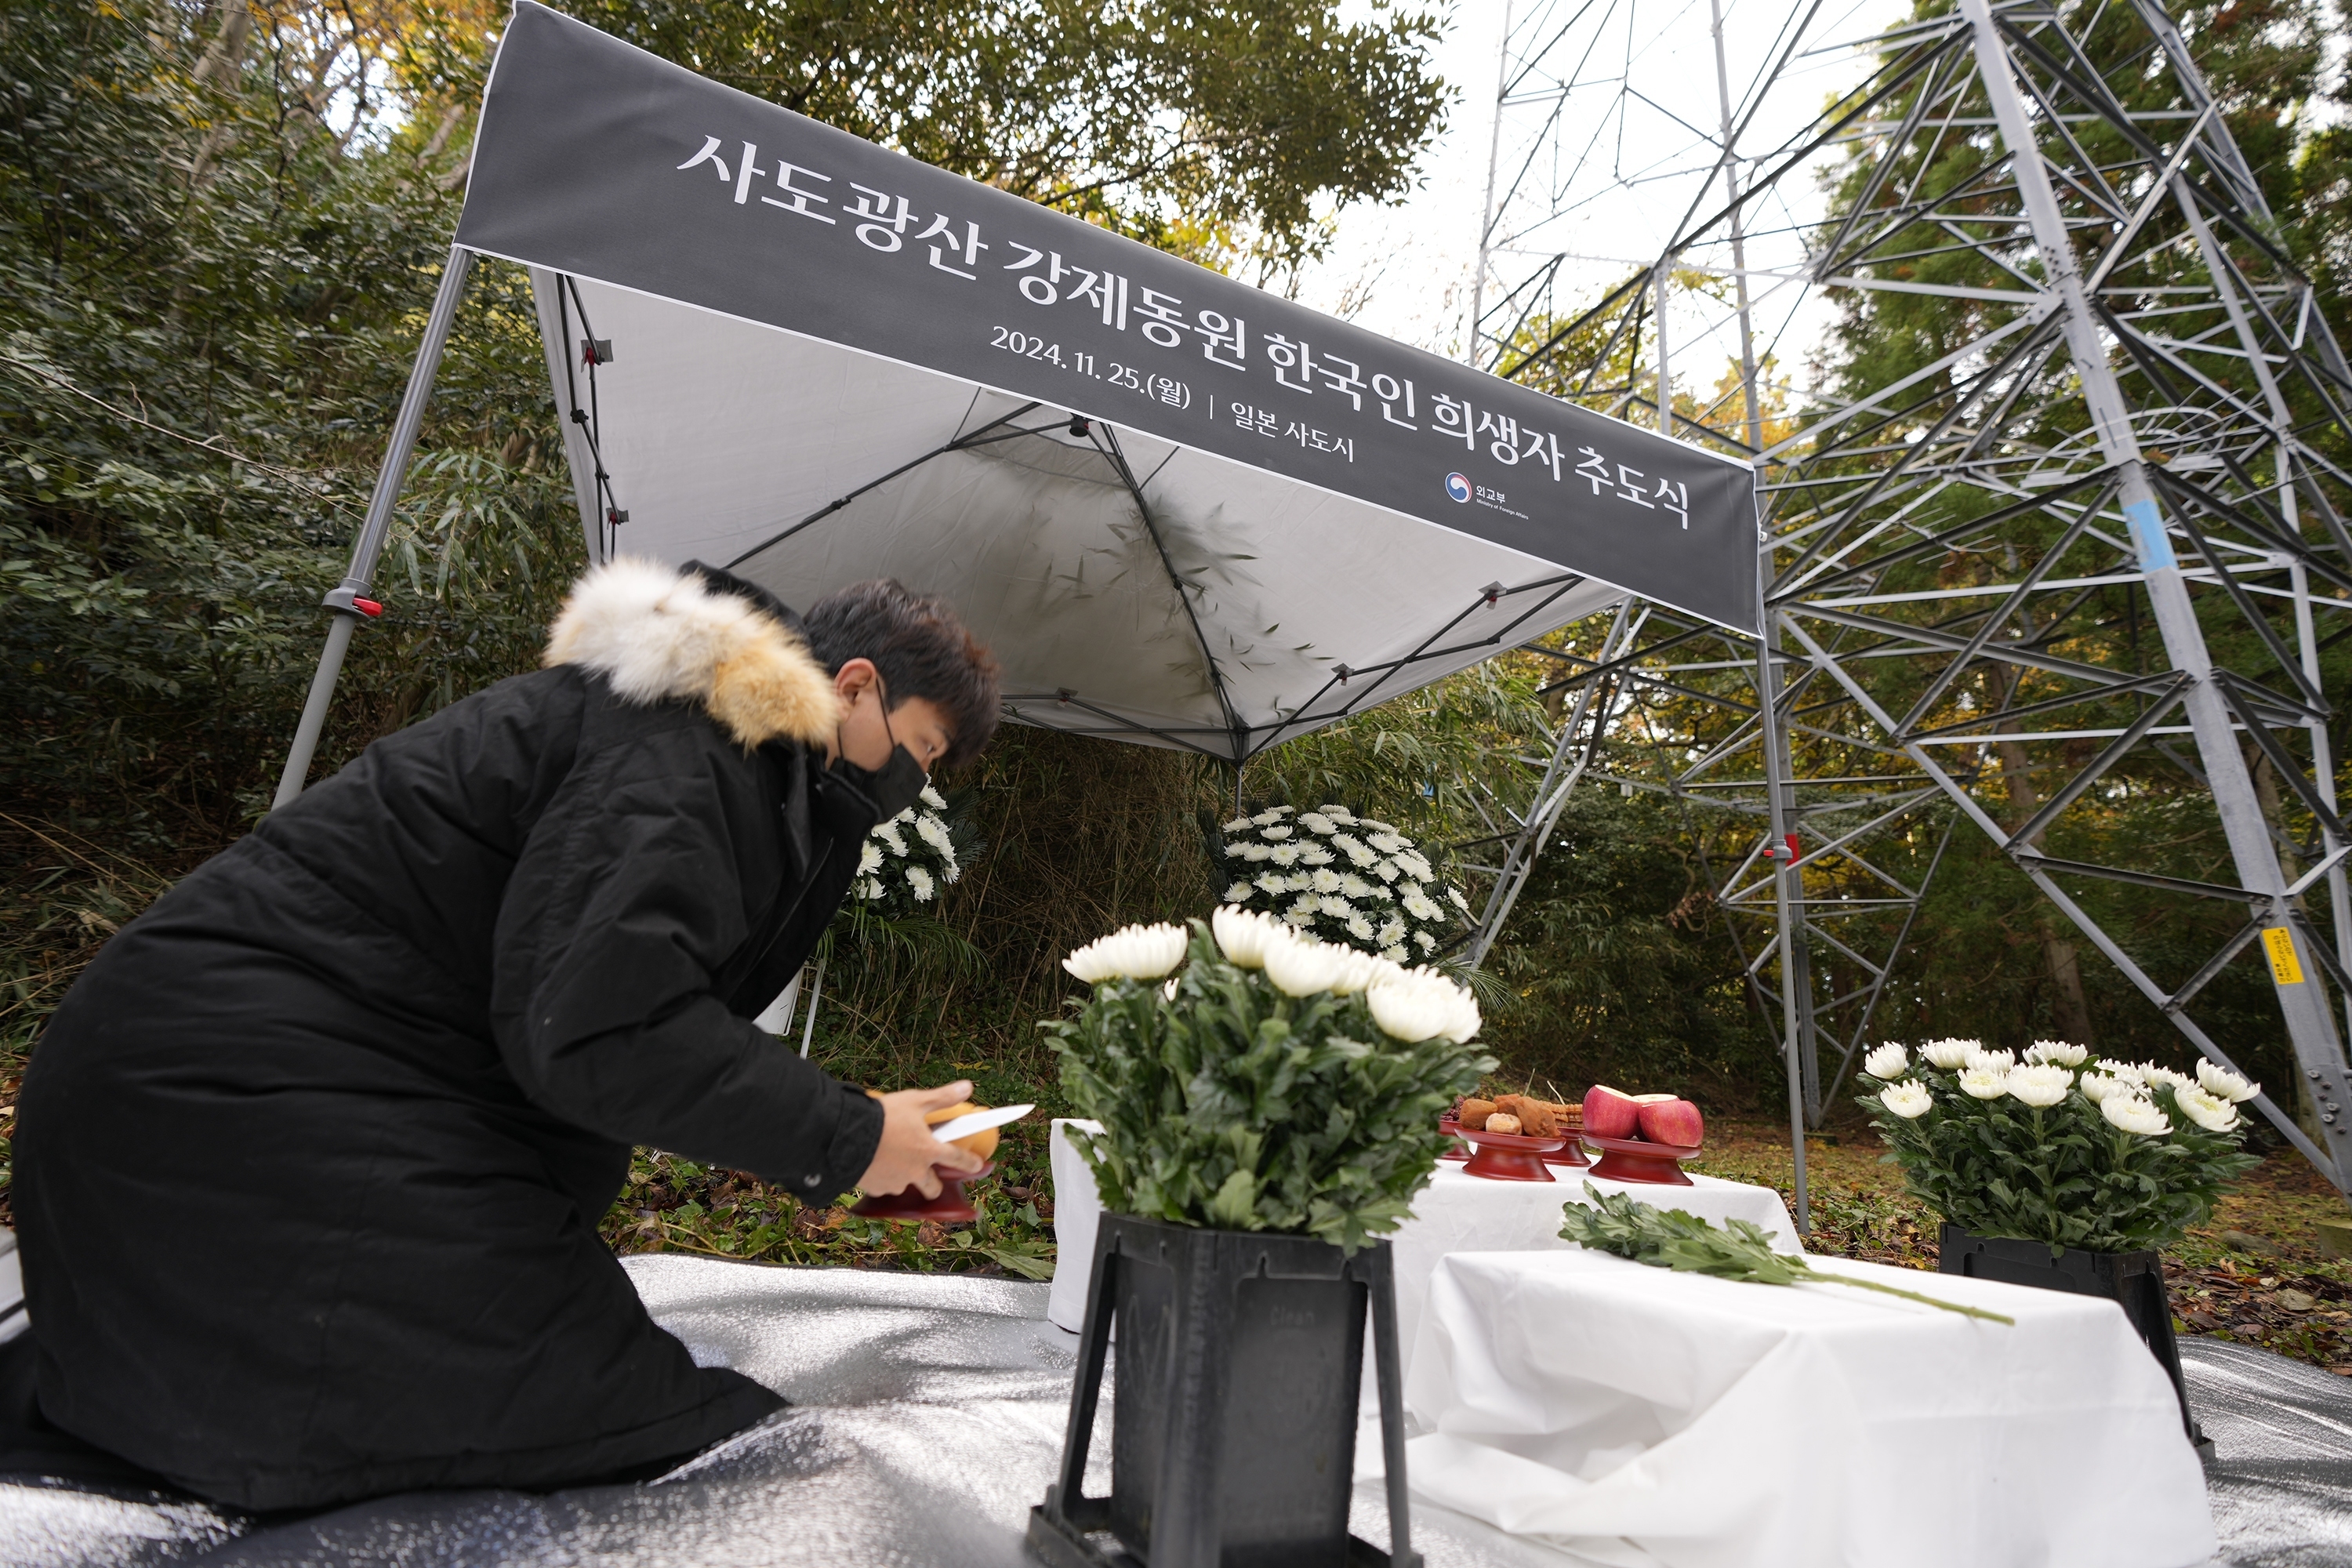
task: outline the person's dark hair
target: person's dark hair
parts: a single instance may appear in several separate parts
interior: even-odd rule
[[[915,594],[895,580],[878,579],[851,584],[816,602],[802,616],[802,626],[814,655],[833,673],[852,658],[866,658],[878,668],[893,709],[913,697],[934,702],[948,721],[951,739],[941,766],[958,766],[978,753],[992,736],[999,719],[998,667],[987,649],[972,637],[944,596]]]

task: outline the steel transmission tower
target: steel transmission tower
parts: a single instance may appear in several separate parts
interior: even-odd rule
[[[1560,723],[1520,791],[1497,792],[1490,889],[1474,954],[1490,945],[1576,787],[1663,791],[1711,829],[1718,900],[1782,1028],[1795,1121],[1814,1122],[1851,1070],[1951,834],[1986,834],[2047,899],[2044,952],[2063,1003],[2066,964],[2107,961],[2215,1063],[2236,1065],[2198,1018],[2200,994],[2232,962],[2260,963],[2273,984],[2316,1136],[2298,1125],[2284,1084],[2257,1107],[2341,1189],[2352,1182],[2352,1094],[2339,1024],[2352,1022],[2352,920],[2322,647],[2352,626],[2352,373],[2179,29],[2156,0],[1927,6],[1860,41],[1825,37],[1820,4],[1790,16],[1768,48],[1727,44],[1720,0],[1709,37],[1643,33],[1630,0],[1524,10],[1507,28],[1472,357],[1497,373],[1746,457],[1759,468],[1768,630],[1762,642],[1637,599],[1586,646],[1536,650],[1559,666]],[[2207,879],[2087,858],[2086,815],[2155,796],[2175,803],[2172,840],[2217,846]],[[2235,934],[2193,960],[2150,958],[2116,914],[2119,887],[2140,904],[2229,910]],[[1799,392],[1776,374],[1775,344],[1843,330],[1844,380]],[[1641,79],[1644,58],[1694,81],[1712,53],[1710,115]],[[1663,222],[1638,255],[1622,218],[1595,226],[1631,201]],[[1863,58],[1826,111],[1814,61]]]

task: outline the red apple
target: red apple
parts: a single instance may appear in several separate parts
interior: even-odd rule
[[[1586,1092],[1582,1101],[1583,1130],[1594,1137],[1625,1139],[1633,1135],[1638,1126],[1638,1102],[1635,1098],[1604,1086],[1595,1085]]]
[[[1696,1148],[1702,1143],[1704,1130],[1703,1119],[1697,1108],[1688,1101],[1675,1098],[1667,1098],[1641,1104],[1638,1108],[1638,1121],[1643,1135],[1649,1141],[1664,1144],[1690,1148]]]

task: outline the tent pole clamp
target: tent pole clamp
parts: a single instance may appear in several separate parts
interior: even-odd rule
[[[369,594],[373,574],[386,542],[399,495],[442,356],[474,258],[474,252],[453,244],[447,258],[347,572],[341,583],[323,596],[322,605],[332,613],[325,644],[271,808],[287,806],[302,792],[354,627],[361,619],[381,615],[383,605]]]

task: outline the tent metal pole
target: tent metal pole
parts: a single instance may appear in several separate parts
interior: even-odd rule
[[[471,250],[451,247],[346,576],[321,599],[333,618],[273,804],[273,810],[287,805],[302,792],[357,619],[381,612],[379,607],[366,608],[373,572],[386,540],[400,489],[457,309],[474,258]]]

